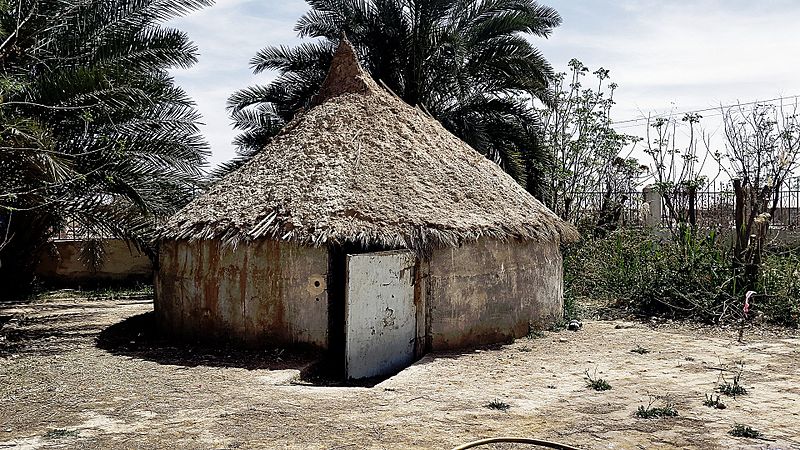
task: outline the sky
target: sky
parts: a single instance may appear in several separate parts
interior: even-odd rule
[[[616,126],[619,132],[644,135],[644,121],[628,122],[645,116],[702,109],[740,102],[748,102],[800,95],[800,6],[799,0],[661,0],[553,0],[540,2],[557,9],[564,22],[548,39],[537,39],[533,41],[557,71],[566,71],[569,59],[576,58],[593,70],[600,67],[610,70],[611,80],[618,84],[613,120],[625,122]],[[189,69],[172,71],[176,80],[195,100],[203,117],[202,131],[212,146],[211,166],[232,158],[236,151],[231,143],[236,133],[225,110],[226,98],[236,90],[254,84],[268,84],[275,73],[252,74],[248,61],[258,50],[269,45],[292,45],[301,42],[293,30],[294,22],[309,8],[303,0],[218,0],[214,6],[172,21],[168,24],[186,31],[199,48],[199,63]],[[703,122],[704,129],[715,134],[714,145],[721,145],[718,117],[709,112]]]

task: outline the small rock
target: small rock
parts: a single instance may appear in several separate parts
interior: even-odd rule
[[[567,342],[567,339],[565,338],[559,338],[558,342]]]

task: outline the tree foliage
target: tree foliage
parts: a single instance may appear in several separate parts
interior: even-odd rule
[[[627,195],[636,188],[644,169],[637,160],[621,153],[626,147],[637,142],[638,138],[620,133],[613,128],[610,115],[614,103],[614,95],[617,85],[610,81],[610,72],[602,67],[590,74],[594,76],[593,85],[586,86],[585,78],[591,70],[576,58],[569,61],[569,72],[558,73],[554,78],[552,107],[541,111],[543,125],[543,144],[550,161],[544,172],[546,182],[542,197],[548,207],[564,219],[574,223],[583,218],[592,217],[593,226],[605,221],[625,202]],[[593,218],[590,212],[597,212]]]
[[[734,267],[737,278],[745,289],[754,289],[759,278],[769,227],[779,204],[781,189],[800,164],[800,119],[797,112],[798,104],[792,106],[759,104],[748,111],[741,106],[722,109],[725,144],[725,151],[714,153],[720,165],[731,176],[735,199],[734,223],[737,234],[734,243]]]
[[[648,120],[646,153],[652,157],[655,189],[661,194],[668,219],[666,223],[676,238],[686,233],[696,233],[699,226],[697,215],[698,192],[709,183],[707,176],[703,175],[705,164],[709,158],[716,161],[719,171],[725,173],[731,180],[733,203],[723,205],[731,208],[733,214],[729,214],[726,221],[736,230],[733,253],[733,268],[738,283],[746,290],[754,288],[758,279],[758,273],[770,223],[778,205],[781,189],[797,167],[800,154],[800,126],[797,116],[797,106],[758,104],[749,109],[742,106],[721,108],[724,150],[713,151],[710,137],[700,126],[702,116],[696,113],[686,113],[679,122],[672,115]],[[704,152],[698,151],[701,140],[706,148]]]
[[[538,117],[530,102],[531,97],[551,104],[548,83],[552,73],[550,65],[530,41],[530,37],[547,37],[561,21],[557,11],[529,0],[307,0],[312,9],[298,20],[295,29],[301,37],[315,39],[294,47],[270,46],[260,50],[250,62],[255,73],[278,70],[278,77],[270,85],[252,86],[238,91],[230,97],[228,106],[236,127],[243,132],[236,138],[239,157],[217,172],[223,174],[239,165],[261,149],[276,132],[300,110],[307,108],[325,77],[335,48],[343,32],[353,44],[365,69],[375,78],[408,103],[426,109],[450,131],[500,165],[513,176],[532,190],[540,184],[540,163],[544,157],[540,150],[537,132]]]
[[[189,199],[202,180],[202,168],[209,148],[195,126],[199,116],[185,92],[174,84],[166,69],[190,66],[196,62],[197,49],[184,32],[159,25],[162,21],[210,4],[213,0],[8,0],[0,2],[0,143],[0,280],[14,279],[14,286],[25,286],[38,251],[49,236],[69,219],[89,235],[114,235],[142,245],[147,241],[156,220],[175,211]]]
[[[646,146],[644,152],[651,157],[651,172],[653,176],[653,187],[661,195],[667,215],[666,225],[676,237],[685,233],[684,228],[689,227],[693,232],[697,225],[696,204],[698,191],[709,183],[708,177],[702,174],[710,152],[699,153],[699,142],[703,140],[707,149],[710,137],[702,130],[700,123],[702,116],[697,113],[686,113],[679,120],[672,115],[647,119],[646,136],[645,140]],[[685,135],[685,138],[679,139],[679,135]]]

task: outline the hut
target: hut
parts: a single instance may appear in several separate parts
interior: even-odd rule
[[[560,243],[576,238],[578,233],[539,202],[496,165],[454,136],[432,117],[378,86],[362,69],[350,44],[344,38],[334,55],[330,70],[311,107],[291,121],[261,152],[173,216],[161,230],[155,308],[157,322],[163,330],[179,338],[232,341],[252,346],[308,344],[341,356],[348,376],[356,378],[395,371],[426,352],[500,342],[528,334],[530,324],[542,325],[561,319],[563,282]]]

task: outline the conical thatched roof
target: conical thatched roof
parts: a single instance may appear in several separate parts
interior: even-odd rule
[[[556,239],[571,241],[577,237],[577,232],[529,194],[499,167],[478,153],[442,127],[440,123],[381,88],[362,70],[349,43],[344,38],[335,54],[329,74],[311,108],[293,121],[247,164],[223,179],[171,218],[162,230],[161,239],[219,239],[229,244],[263,238],[287,240],[310,245],[321,245],[331,242],[353,242],[423,250],[442,245],[451,246],[486,236],[498,239]]]

